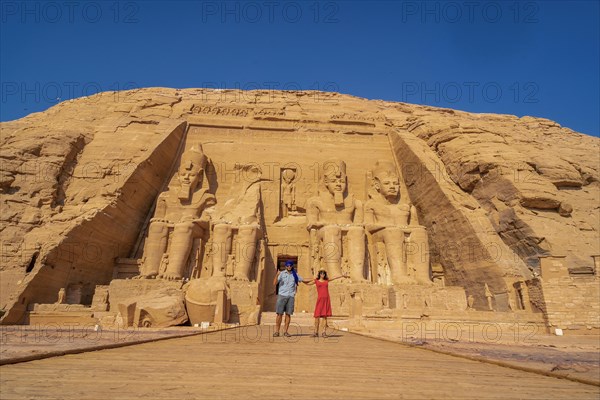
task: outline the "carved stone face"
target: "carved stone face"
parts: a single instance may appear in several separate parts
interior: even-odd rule
[[[196,189],[202,177],[203,173],[202,165],[197,163],[198,162],[191,157],[187,157],[184,153],[178,172],[178,178],[181,188],[178,197],[183,200],[189,200]]]
[[[385,197],[390,200],[396,200],[399,194],[399,178],[394,174],[386,173],[388,174],[382,174],[375,179],[375,187],[378,192]]]
[[[289,184],[290,183],[294,180],[295,176],[295,171],[291,169],[285,169],[282,173],[282,177],[285,182]]]
[[[340,160],[328,160],[324,165],[323,184],[328,191],[333,196],[336,206],[343,206],[344,202],[344,193],[346,189],[347,180],[346,171],[346,165],[344,161]]]
[[[346,187],[346,179],[345,175],[339,174],[326,175],[324,179],[325,185],[331,194],[335,195],[337,193],[343,193]]]
[[[179,181],[182,186],[192,186],[198,182],[200,169],[190,161],[188,159],[186,162],[181,164],[179,171]]]

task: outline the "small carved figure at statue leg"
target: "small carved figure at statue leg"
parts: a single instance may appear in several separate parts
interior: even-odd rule
[[[224,224],[218,224],[214,226],[213,233],[212,259],[213,263],[213,276],[225,276],[225,269],[228,256],[231,252],[232,242],[232,233],[230,225]]]
[[[494,311],[492,299],[493,299],[493,295],[490,289],[489,288],[487,283],[486,282],[484,287],[485,293],[485,295],[487,300],[488,308],[489,311]]]
[[[138,278],[142,278],[149,279],[154,278],[158,275],[162,257],[166,250],[169,230],[169,225],[163,221],[153,219],[151,221],[145,245],[143,262],[140,268],[140,274]]]
[[[259,226],[252,224],[254,225],[240,226],[238,233],[237,240],[239,248],[239,256],[236,263],[236,267],[234,273],[234,279],[238,280],[247,281],[249,280],[251,269],[256,258],[256,251]]]

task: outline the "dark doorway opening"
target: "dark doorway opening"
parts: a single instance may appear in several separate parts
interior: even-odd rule
[[[32,255],[32,257],[27,267],[26,268],[26,273],[30,273],[33,269],[37,260],[39,254],[40,253],[36,252]]]
[[[277,261],[277,268],[282,271],[285,270],[285,263],[289,261],[293,262],[294,268],[297,271],[298,256],[288,256],[282,255],[284,256],[278,256]]]

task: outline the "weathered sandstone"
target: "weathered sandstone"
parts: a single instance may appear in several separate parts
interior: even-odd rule
[[[1,217],[0,305],[5,312],[2,323],[23,323],[34,304],[55,303],[63,287],[69,304],[91,305],[97,285],[106,285],[123,274],[125,263],[141,274],[166,280],[207,279],[211,276],[226,276],[225,299],[209,298],[231,306],[231,320],[245,320],[259,304],[263,311],[274,308],[271,284],[275,265],[286,257],[294,259],[302,276],[313,275],[316,258],[330,269],[352,276],[339,287],[339,310],[350,310],[352,299],[362,298],[365,313],[376,313],[380,307],[401,309],[403,294],[412,293],[429,307],[439,282],[427,268],[438,265],[443,284],[465,288],[463,296],[472,296],[473,309],[488,310],[488,298],[496,311],[544,311],[550,326],[600,327],[598,313],[577,300],[571,312],[586,315],[572,323],[563,313],[551,311],[580,292],[597,302],[600,211],[600,141],[541,118],[472,113],[400,103],[373,101],[333,93],[154,88],[101,94],[62,103],[44,112],[0,125],[0,193]],[[400,199],[380,203],[412,208],[407,227],[398,222],[386,222],[380,237],[371,235],[355,214],[343,218],[316,200],[342,202],[345,210],[361,209],[369,201],[378,160],[397,166]],[[191,236],[151,236],[162,223],[181,233],[187,226],[180,214],[188,202],[198,198],[193,189],[188,200],[179,195],[183,170],[193,171],[198,166],[203,178],[196,186],[216,199],[193,210],[204,219]],[[324,192],[325,163],[333,158],[344,161],[344,173],[336,178],[348,181],[342,197]],[[559,256],[563,274],[554,286],[544,279],[539,257]],[[207,163],[184,165],[182,154],[194,147],[201,148]],[[314,296],[299,292],[299,306],[309,309]],[[330,216],[309,220],[315,206]],[[330,260],[322,254],[327,245],[338,249]],[[531,304],[522,298],[527,287],[536,295]],[[165,218],[159,218],[160,199],[166,199]],[[394,260],[404,251],[406,261],[395,267]],[[439,304],[462,304],[467,301],[453,298]],[[158,259],[148,261],[153,242]],[[223,244],[228,251],[218,254],[211,250]],[[544,288],[573,287],[573,293]],[[551,322],[556,313],[562,322]]]

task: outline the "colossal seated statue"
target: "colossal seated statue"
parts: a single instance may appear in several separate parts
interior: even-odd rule
[[[393,163],[386,161],[378,161],[372,173],[372,188],[369,192],[369,199],[365,205],[365,227],[372,236],[374,243],[384,243],[387,262],[390,268],[392,276],[392,282],[397,284],[408,283],[431,283],[429,271],[429,255],[427,234],[425,228],[418,224],[415,207],[406,202],[401,200],[399,178]]]
[[[140,268],[140,278],[162,278],[170,280],[181,279],[185,272],[194,240],[205,238],[209,218],[206,209],[216,204],[215,197],[202,187],[204,171],[207,159],[202,150],[201,146],[194,146],[183,153],[177,175],[177,179],[172,182],[167,191],[160,194],[157,200],[154,216],[151,220],[144,248],[142,264]]]
[[[318,252],[330,276],[344,275],[346,271],[342,272],[341,263],[343,255],[347,259],[350,269],[349,274],[352,281],[357,282],[364,281],[365,234],[363,224],[363,211],[361,202],[354,199],[353,195],[348,195],[346,191],[347,185],[346,165],[344,161],[338,160],[331,160],[324,163],[322,179],[319,185],[318,195],[308,200],[306,211],[308,223],[308,229],[311,235],[311,252]],[[343,247],[344,235],[347,239],[347,245]]]
[[[231,188],[228,199],[216,210],[213,216],[212,244],[211,248],[213,268],[212,276],[225,276],[227,261],[235,260],[233,270],[233,277],[237,280],[249,280],[251,269],[256,258],[256,249],[261,230],[260,206],[261,198],[260,180],[262,172],[258,166],[253,164],[235,164],[236,179]],[[230,257],[232,250],[232,240],[235,233],[237,246],[235,257]]]

